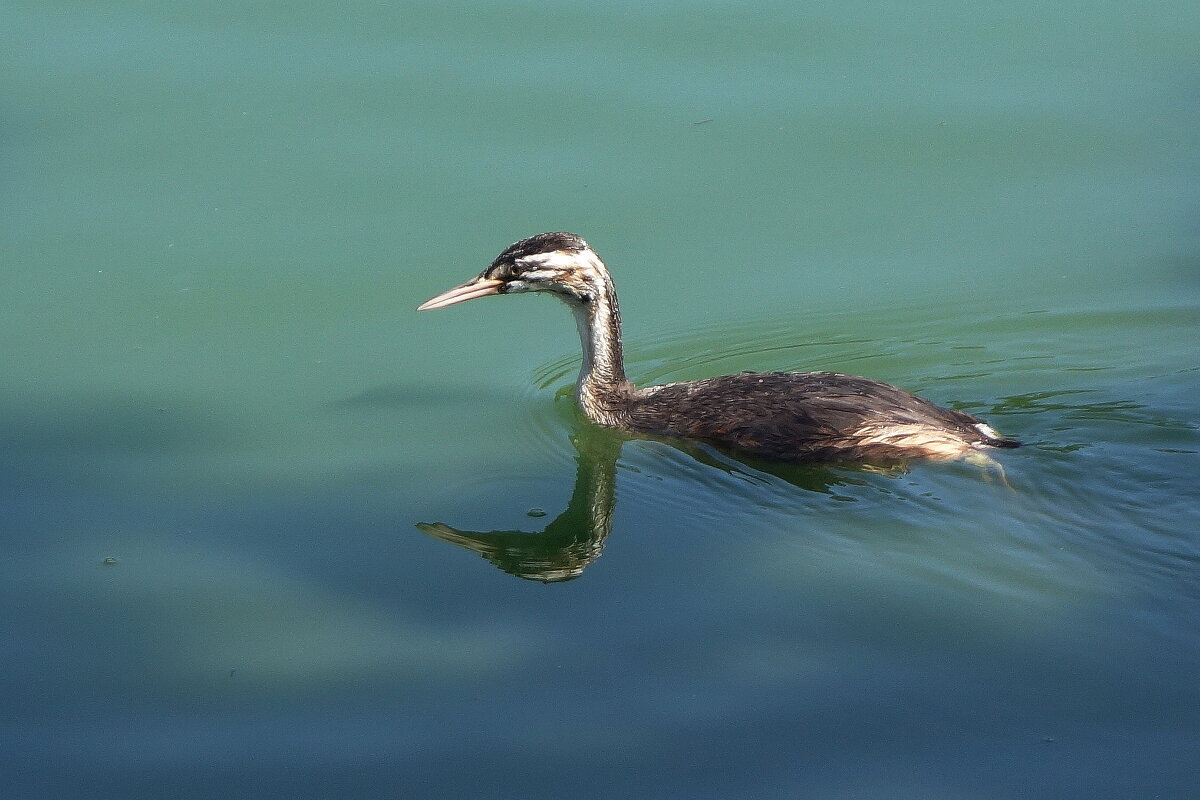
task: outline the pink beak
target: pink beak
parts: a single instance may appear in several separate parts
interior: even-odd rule
[[[442,308],[472,299],[498,294],[500,287],[505,283],[501,280],[479,277],[448,290],[432,298],[419,306],[418,311],[430,310]]]

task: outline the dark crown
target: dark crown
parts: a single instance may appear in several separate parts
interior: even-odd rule
[[[509,246],[495,259],[494,264],[499,264],[503,262],[514,262],[519,259],[536,254],[560,251],[572,251],[576,252],[588,249],[589,245],[580,236],[565,232],[548,232],[538,234],[516,242]]]

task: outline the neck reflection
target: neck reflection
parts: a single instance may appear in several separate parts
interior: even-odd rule
[[[613,431],[585,425],[571,438],[576,449],[577,472],[573,491],[566,510],[538,533],[515,530],[477,531],[459,530],[443,523],[417,523],[416,527],[428,535],[472,550],[505,572],[521,578],[547,583],[567,581],[578,577],[588,565],[598,557],[610,532],[615,504],[616,465],[624,437]]]
[[[505,572],[524,579],[547,583],[568,581],[580,576],[585,568],[599,556],[610,533],[616,502],[617,461],[624,443],[632,437],[622,432],[584,423],[571,436],[576,452],[577,471],[573,491],[566,510],[539,532],[512,530],[474,531],[461,530],[444,523],[416,523],[416,527],[427,535],[469,549]],[[749,494],[739,500],[737,496],[722,498],[727,502],[753,504],[755,488],[777,480],[808,493],[841,499],[841,487],[870,488],[870,478],[895,477],[907,471],[904,464],[882,465],[802,465],[752,460],[721,452],[703,444],[681,440],[666,440],[686,457],[736,478],[736,485]]]

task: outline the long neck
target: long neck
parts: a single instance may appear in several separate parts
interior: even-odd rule
[[[588,303],[576,302],[571,303],[579,331],[583,352],[582,368],[576,390],[576,397],[586,416],[597,424],[625,428],[628,417],[627,405],[634,389],[625,376],[623,365],[620,313],[611,280],[605,276],[603,284]]]

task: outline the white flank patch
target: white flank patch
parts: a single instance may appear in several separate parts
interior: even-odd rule
[[[985,423],[979,423],[974,426],[981,434],[987,437],[997,439],[1003,438],[1001,435]]]
[[[880,427],[870,427],[859,430],[856,434],[860,439],[855,443],[861,445],[872,444],[887,445],[922,453],[924,457],[950,459],[961,457],[971,450],[970,446],[960,438],[948,432],[922,425],[911,424]]]

